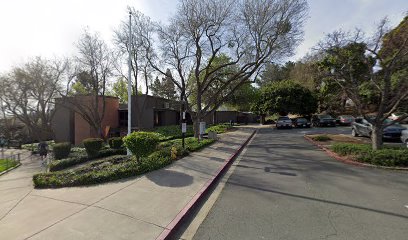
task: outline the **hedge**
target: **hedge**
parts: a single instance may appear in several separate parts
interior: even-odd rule
[[[330,148],[335,152],[343,156],[350,155],[354,157],[358,161],[381,166],[398,167],[408,167],[408,149],[400,147],[385,146],[379,150],[372,150],[371,145],[367,144],[360,144],[340,143],[336,143]]]
[[[107,149],[101,150],[97,156],[92,157],[88,157],[88,155],[79,153],[74,156],[59,160],[55,160],[51,162],[49,167],[50,171],[57,171],[79,164],[84,163],[91,160],[98,158],[107,157],[115,155],[126,155],[126,149],[122,148],[123,149]]]
[[[159,134],[150,132],[132,132],[131,134],[123,138],[125,146],[128,148],[131,153],[135,156],[138,161],[143,157],[147,157],[150,154],[156,150],[159,140]]]
[[[185,146],[186,150],[193,152],[193,151],[197,151],[211,144],[216,141],[213,139],[202,139],[199,143],[197,139],[198,138],[191,137],[187,137],[189,138],[185,138]],[[182,145],[182,139],[174,139],[176,140],[172,140],[164,142],[159,145],[162,147],[169,147],[174,145],[177,146],[181,147]]]
[[[123,147],[123,139],[120,137],[112,137],[114,138],[109,138],[108,141],[109,146],[114,149],[119,149]]]
[[[61,143],[58,143],[54,145],[53,149],[54,159],[58,159],[57,160],[65,158],[69,156],[71,149],[71,143],[69,142],[65,142]]]
[[[138,175],[165,167],[170,164],[175,160],[188,155],[188,148],[191,151],[195,151],[216,141],[212,139],[204,139],[198,143],[198,141],[193,138],[188,138],[186,141],[186,149],[181,148],[181,140],[173,140],[160,144],[159,150],[155,151],[147,157],[142,158],[141,163],[137,162],[134,156],[113,156],[90,163],[77,169],[35,174],[33,177],[34,184],[36,188],[56,188],[74,186],[90,185],[107,182]],[[123,153],[126,153],[126,149],[122,149]]]
[[[163,126],[152,129],[151,131],[155,132],[160,134],[160,141],[165,141],[175,139],[182,138],[181,126],[179,125],[173,125],[169,126]],[[193,127],[192,125],[187,125],[187,131],[185,135],[185,137],[189,137],[194,136],[194,132]]]
[[[211,126],[206,129],[206,133],[208,133],[210,131],[216,132],[218,134],[224,133],[228,131],[229,129],[234,128],[229,124],[223,123],[225,124],[220,124]]]
[[[107,182],[138,175],[151,171],[162,168],[173,162],[172,153],[173,148],[169,147],[170,148],[164,148],[151,154],[140,163],[136,161],[135,157],[127,156],[112,156],[89,164],[83,167],[74,170],[35,174],[33,177],[34,186],[37,188],[56,188],[74,186],[89,185]],[[177,157],[185,156],[187,152],[181,149],[177,153]]]
[[[103,146],[104,141],[102,139],[98,138],[88,138],[84,140],[83,139],[83,144],[89,157],[93,157],[97,156],[99,152]]]

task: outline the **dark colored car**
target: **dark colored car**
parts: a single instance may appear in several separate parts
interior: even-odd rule
[[[321,127],[328,126],[335,127],[336,125],[336,119],[329,115],[313,115],[312,118],[312,126],[315,127]]]
[[[337,124],[344,126],[350,126],[355,120],[355,118],[353,116],[349,115],[342,115],[338,116],[336,120]]]
[[[292,128],[292,121],[289,117],[285,116],[281,116],[281,118],[280,116],[276,122],[276,127],[277,129],[284,128]]]
[[[311,125],[309,121],[305,118],[300,117],[298,118],[293,119],[292,123],[293,127],[298,128],[310,128]]]
[[[356,120],[352,125],[352,136],[360,136],[371,137],[372,131],[372,124],[367,121],[366,119],[362,118],[356,118]],[[397,123],[394,124],[389,126],[383,129],[383,139],[396,140],[401,140],[401,135],[402,131],[406,129]],[[386,124],[391,122],[392,121],[388,119],[384,121]]]

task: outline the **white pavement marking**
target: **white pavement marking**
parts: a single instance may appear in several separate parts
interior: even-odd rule
[[[408,208],[408,205],[403,206],[406,208]]]

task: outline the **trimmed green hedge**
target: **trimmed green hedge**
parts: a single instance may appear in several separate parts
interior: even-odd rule
[[[211,126],[206,129],[206,133],[208,133],[210,131],[216,132],[218,134],[224,133],[228,131],[228,130],[234,128],[229,124],[223,123],[225,124],[220,124]]]
[[[74,186],[89,185],[101,183],[138,175],[155,170],[160,169],[170,164],[175,160],[188,155],[188,150],[195,151],[216,141],[212,139],[205,139],[199,142],[193,138],[186,138],[186,149],[181,148],[181,139],[168,141],[160,144],[159,149],[151,154],[147,157],[144,157],[140,163],[136,161],[135,157],[125,156],[113,156],[90,163],[82,167],[76,169],[46,173],[40,173],[33,176],[34,184],[36,188],[56,188]],[[127,153],[125,149],[122,149],[123,153]],[[78,163],[70,162],[74,165]],[[68,164],[62,162],[59,164]]]
[[[159,134],[152,132],[132,132],[131,134],[123,138],[125,146],[128,148],[131,153],[135,156],[138,161],[143,157],[147,157],[150,154],[155,151],[159,142]]]
[[[100,138],[88,138],[84,140],[83,139],[83,144],[89,157],[94,157],[98,156],[99,151],[102,149],[104,141]]]
[[[56,143],[53,148],[53,150],[54,158],[58,160],[61,159],[68,157],[70,153],[71,149],[71,143],[69,142],[64,142],[60,143]]]
[[[196,138],[192,137],[187,137],[189,138],[185,138],[185,148],[189,151],[194,152],[192,151],[197,151],[211,144],[216,141],[213,139],[202,139],[199,143],[198,140]],[[182,139],[174,139],[176,140],[172,140],[164,142],[160,144],[161,147],[165,147],[176,146],[181,147],[182,145]]]
[[[174,159],[172,157],[172,148],[164,148],[155,152],[148,157],[143,159],[142,163],[138,163],[134,157],[126,156],[113,156],[91,163],[86,166],[70,171],[65,171],[35,174],[33,177],[34,186],[37,188],[56,188],[74,186],[89,185],[107,182],[138,175],[151,171],[162,168],[170,164]],[[184,156],[188,153],[180,148],[176,158]]]
[[[50,163],[49,167],[50,171],[57,171],[62,170],[66,168],[71,167],[75,165],[87,162],[94,159],[99,158],[107,157],[115,155],[126,155],[126,149],[122,148],[123,149],[106,149],[99,151],[99,152],[98,156],[95,156],[90,158],[87,154],[79,153],[67,158],[59,160],[54,160]]]
[[[182,138],[181,126],[179,125],[173,125],[169,126],[163,126],[150,130],[153,132],[159,133],[160,135],[160,141],[165,141],[175,139]],[[187,125],[187,131],[185,135],[187,137],[189,137],[194,136],[194,132],[193,127],[192,125]]]
[[[120,137],[112,137],[114,138],[109,138],[108,141],[109,146],[114,149],[119,149],[123,147],[123,139]]]
[[[408,167],[408,148],[386,146],[382,149],[375,151],[371,149],[371,145],[367,144],[360,144],[340,143],[336,143],[330,148],[335,152],[339,154],[344,156],[349,155],[354,156],[357,161],[363,162],[375,165],[393,167]]]

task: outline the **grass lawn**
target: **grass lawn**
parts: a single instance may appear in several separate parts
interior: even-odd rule
[[[17,162],[13,160],[5,159],[0,159],[0,172],[2,172],[6,170],[16,166],[17,164]]]

